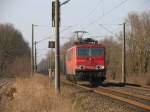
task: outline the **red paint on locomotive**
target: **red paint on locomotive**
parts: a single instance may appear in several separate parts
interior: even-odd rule
[[[66,59],[66,73],[71,76],[84,76],[80,79],[84,79],[85,77],[85,80],[89,81],[90,79],[91,78],[95,80],[97,80],[104,81],[106,78],[106,72],[105,55],[105,46],[102,45],[97,43],[98,44],[89,43],[85,43],[87,44],[78,44],[73,46],[69,49],[67,50]]]

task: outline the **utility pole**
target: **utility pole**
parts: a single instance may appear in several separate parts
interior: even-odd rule
[[[55,0],[55,19],[54,17],[55,21],[55,36],[56,36],[55,40],[56,38],[55,43],[55,50],[56,48],[55,57],[55,88],[56,94],[60,94],[60,50],[59,46],[60,48],[59,43],[59,32],[60,18],[60,4],[59,0]]]
[[[50,58],[51,64],[50,65],[51,73],[51,77],[52,81],[55,75],[55,73],[53,72],[55,72],[52,61],[53,59],[53,48],[51,48]]]
[[[67,4],[70,0],[67,0],[61,4],[59,1],[60,0],[54,0],[52,3],[52,27],[55,27],[55,50],[56,48],[55,55],[55,88],[56,94],[60,94],[60,49],[59,38],[59,34],[60,18],[60,6]]]
[[[37,70],[37,42],[35,40],[35,65],[34,69],[35,67],[34,72],[38,71]]]
[[[34,70],[34,24],[32,24],[32,42],[31,55],[31,76],[33,76]]]
[[[122,46],[122,83],[125,84],[126,84],[126,45],[125,47],[126,43],[126,42],[125,38],[126,36],[125,33],[126,35],[125,27],[126,29],[125,25],[127,24],[123,23],[123,33]]]

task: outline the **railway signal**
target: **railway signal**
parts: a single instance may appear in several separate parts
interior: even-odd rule
[[[53,41],[49,41],[48,48],[55,48],[55,42]]]

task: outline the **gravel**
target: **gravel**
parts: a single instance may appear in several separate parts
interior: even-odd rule
[[[81,88],[69,85],[64,84],[63,87],[67,88],[69,92],[71,88],[71,92],[69,94],[73,96],[71,97],[70,97],[72,101],[73,105],[72,107],[74,111],[72,112],[148,112],[133,106],[125,103],[123,102],[117,101],[109,97],[108,97],[101,95],[85,90],[81,89]]]

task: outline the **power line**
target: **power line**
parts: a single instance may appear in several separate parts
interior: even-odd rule
[[[61,5],[61,6],[66,4],[72,0],[67,0],[59,5]]]
[[[48,51],[48,49],[37,49],[38,53],[37,51],[37,54],[43,51]]]
[[[99,23],[103,25],[115,26],[120,25],[118,24],[111,24],[113,23],[109,24],[105,23]]]
[[[60,31],[60,33],[64,33],[63,32],[68,30],[74,26],[68,26],[68,27]]]
[[[42,55],[42,56],[45,55],[44,56],[48,54],[46,53],[42,53],[44,54],[39,54],[36,56],[38,57]]]
[[[41,51],[44,50],[48,50],[48,48],[45,48],[41,49],[36,49]]]
[[[97,4],[96,5],[87,15],[88,16],[86,16],[80,21],[83,21],[84,19],[84,21],[88,19],[86,18],[89,18],[96,10],[100,4],[101,4],[102,0],[98,0]]]
[[[42,39],[36,42],[39,43],[46,40],[50,38],[51,37],[47,37],[43,39]],[[52,36],[52,35],[51,34],[51,36]]]
[[[101,27],[110,33],[114,35],[116,35],[114,33],[102,24],[99,24]]]
[[[34,25],[38,27],[36,28],[43,27],[51,28],[51,26],[47,25],[46,25],[34,24]]]
[[[87,18],[94,13],[98,6],[101,4],[102,0],[99,0],[96,6],[96,8],[95,6],[93,10],[91,10],[91,12],[84,18]]]
[[[53,35],[55,34],[51,35],[48,37],[42,39],[36,42],[38,43],[46,40],[53,36],[55,36]],[[68,26],[68,27],[60,31],[60,33],[62,33],[67,30],[71,28],[73,26]]]
[[[129,0],[125,0],[121,2],[112,8],[108,11],[102,16],[95,20],[91,22],[86,26],[82,27],[81,29],[84,29],[86,27],[86,28],[92,25],[98,21],[106,16],[112,12],[116,9],[120,7],[122,5],[128,1]]]

